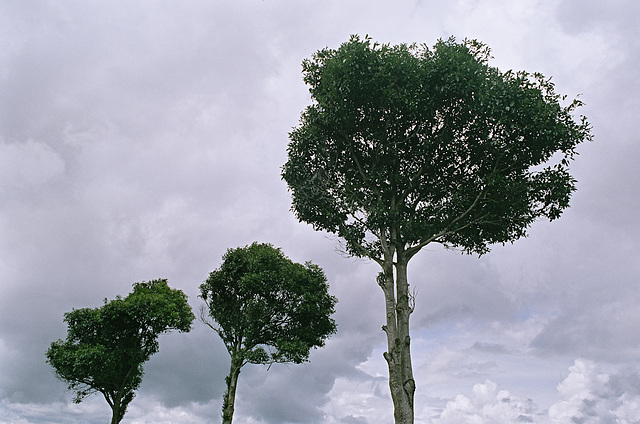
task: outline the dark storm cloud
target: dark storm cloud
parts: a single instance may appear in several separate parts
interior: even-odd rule
[[[145,366],[145,377],[142,383],[141,390],[156,398],[165,406],[169,408],[196,402],[205,404],[213,399],[221,401],[223,392],[226,388],[225,383],[225,377],[228,372],[228,354],[218,336],[201,322],[195,322],[193,331],[188,334],[172,334],[160,337],[160,350]]]
[[[225,248],[257,239],[272,211],[259,212],[273,197],[270,186],[279,187],[278,165],[272,158],[277,146],[254,141],[250,123],[266,105],[257,99],[276,69],[269,47],[252,42],[258,37],[259,24],[240,29],[231,23],[235,10],[223,7],[165,9],[150,2],[137,5],[106,3],[97,9],[80,2],[58,5],[41,3],[28,10],[18,3],[3,5],[17,47],[5,58],[6,70],[3,87],[1,148],[4,160],[11,162],[13,172],[3,167],[2,267],[3,271],[2,328],[6,351],[3,357],[3,395],[17,402],[58,400],[61,384],[55,381],[42,356],[50,342],[63,335],[62,314],[74,307],[97,306],[103,298],[128,293],[132,282],[164,276],[194,297],[196,287],[216,265]],[[220,371],[211,374],[216,383],[181,380],[182,367],[167,367],[163,378],[194,388],[194,400],[213,396],[220,383]],[[159,385],[154,390],[174,394],[175,388]],[[205,352],[190,363],[204,363]],[[238,231],[235,223],[243,221],[243,229]],[[281,215],[288,216],[286,202]],[[38,314],[19,313],[34,309]],[[278,150],[284,150],[284,136]]]

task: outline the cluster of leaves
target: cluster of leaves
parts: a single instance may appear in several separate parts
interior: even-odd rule
[[[279,250],[268,244],[255,243],[250,246],[228,250],[220,269],[213,271],[206,282],[201,285],[201,296],[207,305],[211,322],[203,317],[203,321],[212,327],[220,335],[231,355],[232,364],[223,406],[225,422],[231,422],[235,389],[240,368],[247,363],[263,364],[279,362],[301,363],[307,360],[311,348],[323,346],[325,339],[336,331],[336,323],[330,316],[334,311],[336,299],[328,293],[328,285],[323,271],[311,262],[303,265],[292,262]],[[159,349],[158,340],[159,335],[170,330],[189,331],[195,318],[183,292],[169,287],[165,279],[134,284],[133,291],[125,299],[119,296],[100,307],[77,309],[65,314],[64,320],[68,326],[67,338],[52,343],[46,354],[48,363],[75,394],[74,402],[78,403],[95,392],[101,392],[113,410],[112,423],[120,423],[142,380],[144,363]]]
[[[53,366],[58,377],[68,383],[68,388],[75,392],[74,402],[78,403],[96,391],[102,393],[111,407],[117,409],[121,419],[142,380],[143,365],[158,349],[158,335],[171,330],[189,331],[195,317],[188,304],[186,295],[182,291],[169,288],[167,280],[161,279],[148,282],[135,283],[132,292],[125,299],[119,296],[110,301],[105,300],[102,307],[76,309],[66,314],[64,319],[68,327],[67,338],[52,343],[46,354],[48,363]]]
[[[349,254],[379,258],[382,254],[382,243],[387,242],[417,250],[431,242],[458,247],[468,252],[485,253],[490,244],[512,241],[524,235],[528,226],[540,216],[555,220],[567,205],[576,185],[567,168],[579,143],[590,138],[590,127],[584,117],[577,123],[571,115],[581,103],[577,99],[564,106],[565,99],[555,93],[553,83],[541,75],[522,72],[502,72],[488,64],[490,53],[488,47],[476,41],[441,40],[432,48],[415,45],[382,45],[354,36],[337,49],[322,49],[303,63],[304,80],[309,85],[313,103],[303,112],[300,125],[290,133],[288,160],[283,169],[283,176],[292,191],[294,211],[299,219],[344,238]],[[559,158],[555,164],[546,164],[552,159]]]
[[[336,323],[331,317],[336,301],[335,297],[328,294],[328,285],[323,271],[316,265],[308,262],[304,264],[294,263],[279,250],[268,244],[254,243],[248,246],[228,250],[224,256],[222,266],[210,273],[209,277],[200,287],[200,296],[207,306],[202,311],[203,321],[218,333],[233,358],[237,358],[241,363],[266,364],[281,362],[301,363],[307,360],[311,347],[322,347],[326,338],[336,331]]]

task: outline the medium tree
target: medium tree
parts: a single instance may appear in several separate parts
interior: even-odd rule
[[[388,366],[390,387],[396,423],[413,423],[415,383],[411,366],[409,320],[415,304],[407,280],[407,263],[424,247],[433,242],[469,253],[486,254],[491,244],[511,242],[525,235],[529,226],[539,218],[556,219],[567,206],[576,182],[567,170],[579,143],[591,139],[590,126],[584,117],[576,120],[572,116],[580,101],[567,102],[555,92],[553,82],[537,73],[502,71],[488,65],[490,49],[478,41],[441,40],[432,48],[414,45],[382,45],[354,36],[337,49],[324,48],[303,62],[304,81],[309,85],[313,103],[302,113],[300,125],[291,131],[287,161],[281,174],[292,192],[293,210],[298,219],[341,238],[349,255],[370,258],[382,266],[377,281],[385,296],[387,351],[383,354]]]
[[[188,332],[195,317],[187,301],[187,296],[180,290],[170,288],[164,278],[148,282],[134,283],[132,292],[125,299],[118,296],[112,302],[105,299],[103,307],[77,309],[65,314],[64,320],[68,326],[67,338],[52,343],[46,354],[47,362],[54,367],[57,376],[68,384],[69,390],[75,391],[74,402],[78,403],[95,392],[101,392],[112,410],[111,424],[116,424],[121,421],[142,380],[144,363],[159,349],[158,336],[171,330]]]
[[[227,389],[224,395],[222,411],[223,423],[228,424],[232,422],[238,377],[241,369],[246,364],[301,363],[308,360],[310,349],[323,346],[326,339],[336,331],[336,324],[332,317],[337,299],[328,293],[328,285],[324,273],[318,266],[308,262],[303,265],[291,261],[280,250],[268,244],[254,243],[248,246],[228,250],[219,269],[214,270],[200,287],[200,296],[207,306],[201,309],[202,320],[220,335],[231,357],[230,373],[226,379]]]

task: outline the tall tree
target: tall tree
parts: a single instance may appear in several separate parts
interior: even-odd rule
[[[67,338],[52,343],[46,354],[47,362],[54,367],[57,376],[68,384],[69,390],[75,391],[74,402],[78,403],[95,392],[101,392],[112,410],[111,424],[116,424],[121,421],[142,380],[144,363],[159,349],[158,338],[160,334],[173,330],[188,332],[195,318],[187,301],[187,297],[181,290],[171,289],[164,278],[148,282],[134,283],[132,292],[125,299],[118,296],[111,302],[105,299],[103,307],[77,309],[65,314],[64,320],[68,326]]]
[[[227,389],[224,395],[222,411],[224,424],[232,423],[238,375],[245,364],[301,363],[308,360],[311,348],[323,346],[326,339],[336,331],[336,324],[332,317],[337,299],[328,293],[328,285],[324,273],[318,266],[308,262],[303,265],[291,261],[280,250],[268,244],[254,243],[248,246],[228,250],[219,269],[214,270],[200,287],[200,296],[207,305],[201,311],[202,320],[220,335],[231,357],[230,373],[226,379]]]
[[[292,192],[293,211],[300,220],[341,237],[349,254],[373,259],[382,269],[376,281],[384,293],[387,343],[386,360],[396,423],[413,423],[415,383],[411,366],[409,321],[414,305],[407,279],[407,264],[426,244],[437,243],[469,253],[486,254],[491,244],[511,242],[525,235],[529,226],[539,218],[556,219],[567,206],[576,182],[567,170],[579,143],[591,139],[590,126],[584,117],[574,120],[573,111],[582,104],[577,99],[569,102],[554,92],[554,84],[540,73],[503,72],[489,65],[490,49],[476,40],[459,43],[452,38],[438,41],[433,48],[414,45],[381,45],[354,35],[337,49],[324,48],[303,62],[304,81],[309,85],[313,103],[302,113],[300,125],[291,132],[287,161],[281,174]]]

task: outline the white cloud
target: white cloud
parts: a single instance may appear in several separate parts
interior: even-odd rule
[[[609,372],[600,369],[594,362],[584,359],[577,359],[569,369],[567,377],[557,385],[557,401],[544,411],[530,399],[519,399],[490,380],[474,385],[470,395],[460,394],[447,403],[439,417],[433,420],[433,424],[480,424],[503,423],[574,424],[578,423],[583,424],[632,424],[640,422],[640,380],[637,370],[625,369]]]
[[[606,387],[609,377],[605,374],[600,374],[596,372],[595,366],[592,362],[584,360],[576,360],[574,364],[569,370],[570,372],[566,379],[560,383],[557,387],[561,400],[556,403],[549,408],[549,416],[551,420],[558,423],[571,422],[575,422],[581,418],[585,413],[585,408],[593,408],[596,404],[598,399],[602,397],[604,388]]]
[[[640,421],[640,381],[637,370],[627,369],[611,373],[602,372],[594,362],[579,358],[569,369],[569,376],[558,385],[559,400],[549,408],[549,420],[555,424],[565,424],[582,423],[586,424],[609,423],[632,424]]]
[[[448,402],[437,423],[442,424],[509,424],[521,422],[534,422],[534,407],[530,399],[524,402],[513,398],[507,390],[498,390],[497,384],[489,380],[473,386],[472,396],[459,395],[452,401]]]

